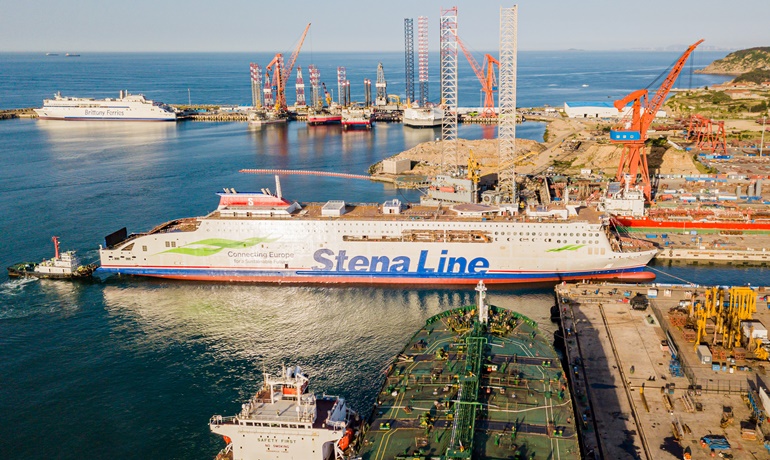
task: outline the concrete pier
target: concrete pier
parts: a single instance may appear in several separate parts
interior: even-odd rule
[[[770,458],[770,451],[764,446],[762,430],[770,434],[770,424],[752,423],[752,412],[745,401],[769,380],[764,373],[770,362],[751,359],[733,360],[725,358],[718,371],[698,360],[691,331],[680,325],[671,325],[668,311],[693,298],[703,298],[705,287],[677,285],[563,284],[555,287],[577,417],[582,417],[582,434],[587,450],[594,449],[600,458],[681,459],[687,446],[691,449],[693,459],[711,458],[712,451],[700,443],[704,436],[722,436],[730,443],[730,449],[723,451],[737,459]],[[768,290],[757,287],[757,312],[753,317],[770,326],[770,313],[765,300]],[[649,307],[645,310],[631,309],[630,299],[638,293],[644,294],[658,294],[649,298]],[[729,424],[720,423],[729,407],[732,414]],[[742,352],[736,348],[735,357]]]

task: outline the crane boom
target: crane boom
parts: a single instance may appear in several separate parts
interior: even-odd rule
[[[303,44],[305,38],[312,23],[308,23],[301,36],[297,45],[293,51],[289,60],[284,68],[282,77],[283,81],[288,81],[289,78],[297,59],[299,53]]]
[[[467,59],[482,86],[482,90],[485,94],[484,113],[485,116],[494,116],[494,98],[493,94],[496,80],[493,65],[494,64],[499,66],[499,61],[489,54],[485,54],[486,76],[483,66],[479,65],[475,58],[469,51],[459,36],[456,36],[457,42]]]
[[[616,178],[622,184],[628,181],[636,181],[637,173],[641,174],[641,180],[645,197],[649,202],[651,198],[651,186],[647,160],[645,143],[650,126],[680,74],[686,61],[698,45],[705,40],[701,39],[689,47],[676,62],[655,94],[650,98],[646,89],[637,90],[614,102],[615,108],[621,111],[631,102],[632,108],[619,125],[610,130],[610,142],[623,144],[623,151]]]

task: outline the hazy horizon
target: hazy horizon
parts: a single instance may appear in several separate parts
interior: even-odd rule
[[[307,24],[312,23],[301,52],[404,52],[404,18],[413,18],[416,42],[417,16],[427,16],[429,21],[429,49],[437,52],[439,45],[439,19],[442,8],[458,6],[458,34],[472,51],[498,49],[499,9],[515,4],[462,0],[451,2],[390,0],[384,8],[372,3],[298,0],[287,5],[240,0],[234,0],[221,4],[198,0],[183,2],[137,0],[124,4],[94,0],[69,1],[41,0],[35,2],[18,2],[0,16],[0,52],[105,52],[286,52],[293,49]],[[727,51],[761,46],[768,41],[766,32],[770,3],[762,0],[733,0],[727,8],[718,0],[647,1],[641,14],[637,4],[607,0],[585,0],[581,2],[521,0],[518,4],[518,46],[521,51],[680,51],[703,37],[702,50]]]

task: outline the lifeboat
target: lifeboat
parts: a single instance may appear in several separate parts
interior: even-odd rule
[[[338,446],[342,451],[346,450],[349,446],[353,438],[353,431],[351,428],[347,428],[345,435],[338,441]]]

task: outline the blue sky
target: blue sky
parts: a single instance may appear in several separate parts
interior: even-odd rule
[[[482,0],[440,2],[432,0],[375,0],[351,1],[333,0],[293,1],[235,0],[209,1],[136,0],[121,2],[109,0],[43,0],[25,1],[1,0],[0,5],[0,51],[59,51],[63,52],[116,51],[215,51],[274,52],[291,50],[308,21],[313,23],[302,51],[403,51],[403,18],[424,15],[430,19],[430,50],[438,50],[438,20],[441,8],[458,6],[458,34],[474,50],[493,50],[498,48],[499,7],[516,4]],[[769,45],[770,0],[755,0],[519,0],[519,50],[560,50],[573,48],[591,50],[648,49],[681,49],[701,38],[705,39],[702,49],[737,49]]]

